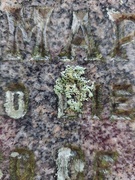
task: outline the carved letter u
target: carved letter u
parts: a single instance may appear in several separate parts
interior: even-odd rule
[[[20,91],[13,92],[11,91],[7,91],[5,95],[6,101],[4,105],[5,109],[6,112],[9,117],[16,119],[18,119],[22,117],[26,114],[26,107],[24,99],[24,93]],[[18,107],[19,108],[15,109],[14,100],[16,94],[18,97]]]

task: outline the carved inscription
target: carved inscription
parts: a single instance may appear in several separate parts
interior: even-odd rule
[[[125,119],[129,120],[135,117],[135,109],[134,111],[135,107],[133,106],[135,106],[133,102],[133,95],[132,86],[129,84],[115,84],[114,86],[113,84],[112,91],[112,112],[113,114],[111,118],[112,120],[115,119]]]
[[[117,55],[125,59],[127,59],[127,53],[129,53],[126,48],[129,43],[135,42],[135,15],[133,14],[124,14],[116,13],[112,15],[113,18],[116,22],[116,33],[117,39],[116,46],[114,51],[114,55]]]
[[[35,13],[34,15],[35,21],[37,25],[37,29],[36,44],[36,45],[33,53],[36,59],[36,57],[38,58],[45,57],[46,59],[48,55],[49,57],[49,51],[47,35],[47,27],[49,23],[51,14],[52,14],[53,8],[42,7],[38,7],[36,8],[35,9]]]
[[[73,11],[72,31],[72,35],[71,50],[71,54],[73,59],[76,59],[83,58],[84,61],[87,61],[89,59],[96,59],[101,55],[97,53],[99,53],[93,38],[93,36],[91,32],[90,21],[89,13],[88,10],[79,10],[77,11]]]
[[[19,84],[13,84],[11,85],[10,85],[7,89],[5,93],[5,101],[4,108],[5,106],[5,111],[9,117],[16,119],[18,119],[22,117],[26,114],[27,110],[28,100],[28,93],[26,89],[23,85]]]
[[[80,52],[83,48],[83,50],[87,56],[90,54],[89,40],[88,33],[89,19],[88,15],[88,11],[87,10],[81,11],[82,10],[74,12],[73,13],[72,31],[73,35],[72,39],[72,43],[71,47],[72,46],[71,50],[73,59],[76,58],[77,53],[77,51],[79,55],[80,53]],[[89,58],[87,57],[86,57],[87,59]]]
[[[0,166],[2,164],[3,156],[1,149],[0,152]],[[4,178],[3,177],[3,173],[1,169],[0,170],[0,179]]]
[[[18,59],[23,59],[27,58],[26,55],[31,58],[31,55],[34,59],[38,59],[47,58],[46,56],[48,53],[48,45],[46,32],[47,30],[47,26],[49,22],[49,19],[53,9],[52,8],[42,7],[27,6],[18,7],[18,9],[15,5],[14,10],[14,12],[12,7],[6,11],[7,18],[8,22],[9,31],[8,38],[8,43],[6,47],[7,49],[7,54],[5,58],[13,60]]]
[[[103,109],[102,94],[103,96],[102,89],[102,88],[100,84],[95,84],[95,89],[93,94],[92,107],[92,113],[94,117],[95,115],[99,117]]]
[[[57,180],[65,180],[69,179],[80,180],[84,180],[84,166],[85,168],[84,157],[83,152],[78,148],[74,147],[70,148],[68,147],[64,147],[58,150],[58,156],[56,161],[57,167]]]
[[[0,52],[2,59],[7,60],[19,60],[23,59],[40,60],[46,60],[50,59],[53,52],[50,48],[51,44],[48,39],[49,38],[48,29],[53,9],[54,8],[43,6],[44,7],[31,5],[27,2],[28,3],[20,3],[17,1],[13,1],[11,4],[11,1],[2,1],[0,8],[6,15],[7,19],[8,26],[8,30],[6,40],[4,55]],[[64,50],[62,47],[62,51],[57,54],[61,59],[64,59],[63,56],[69,58],[73,60],[78,60],[82,59],[84,62],[88,60],[98,60],[102,58],[102,56],[99,52],[98,47],[93,37],[90,24],[89,11],[85,9],[82,10],[72,11],[73,15],[72,24],[69,19],[69,23],[71,23],[70,28],[71,33],[69,33],[67,41],[67,34],[64,38],[66,43]]]
[[[16,149],[13,151],[12,152],[10,156],[10,179],[13,180],[34,180],[35,170],[35,161],[33,152],[29,150],[23,149]]]
[[[102,180],[106,179],[106,175],[107,177],[110,173],[111,175],[111,166],[113,166],[113,164],[117,161],[118,155],[118,153],[116,152],[107,151],[109,152],[101,151],[100,151],[96,153],[94,163],[95,175],[93,176],[93,180]]]

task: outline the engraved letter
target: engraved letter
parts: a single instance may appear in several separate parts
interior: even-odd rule
[[[133,109],[135,109],[134,105],[135,107],[133,100],[134,99],[133,96],[132,86],[129,84],[115,84],[114,86],[113,84],[112,95],[112,115],[111,119],[114,120],[121,119],[121,120],[125,119],[130,120],[135,117],[135,110]]]
[[[72,30],[73,36],[72,40],[71,51],[72,57],[76,59],[77,54],[77,50],[78,51],[82,49],[85,53],[86,58],[87,60],[87,55],[91,54],[90,53],[89,45],[88,32],[88,24],[89,26],[88,18],[89,20],[88,16],[88,12],[84,10],[75,12],[74,10],[73,15]]]
[[[89,60],[87,59],[96,60],[101,58],[101,54],[98,52],[98,48],[93,38],[93,36],[91,30],[89,18],[89,14],[87,10],[78,10],[73,12],[72,32],[73,38],[72,36],[71,53],[73,60],[74,58],[78,60],[81,58],[85,61]]]
[[[98,152],[97,152],[94,160],[94,164],[95,174],[93,180],[104,179],[106,179],[106,176],[110,174],[111,172],[111,166],[116,162],[118,157],[118,153],[116,152],[110,152],[100,151]]]
[[[12,90],[12,87],[8,89],[5,93],[5,105],[4,103],[5,110],[8,116],[12,118],[17,119],[21,118],[26,114],[27,110],[27,103],[28,99],[27,98],[27,94],[25,89],[23,89],[25,87],[22,87],[22,90],[20,85],[19,89],[17,89],[17,83],[16,86],[15,84],[16,88],[15,90],[15,86]]]
[[[46,53],[48,56],[48,45],[46,32],[47,30],[47,25],[48,25],[53,8],[43,7],[30,6],[29,2],[27,2],[28,4],[23,5],[23,2],[22,5],[21,5],[16,2],[13,6],[6,5],[2,5],[4,6],[3,11],[5,11],[7,16],[9,31],[8,36],[7,50],[6,59],[22,59],[27,58],[38,59],[42,59],[46,58]]]
[[[58,153],[58,157],[56,161],[57,167],[57,180],[65,180],[69,179],[80,180],[84,179],[84,169],[85,165],[84,161],[84,157],[83,153],[79,148],[75,147],[64,147],[60,149],[59,149]]]
[[[10,179],[13,180],[17,179],[19,180],[23,179],[28,180],[34,180],[35,169],[35,165],[34,154],[32,151],[24,149],[17,149],[13,151],[10,156]]]
[[[110,13],[110,18],[111,20],[116,22],[116,43],[113,54],[118,56],[123,59],[127,59],[130,58],[129,53],[134,53],[135,49],[134,51],[135,33],[135,14],[126,14],[114,13]],[[128,46],[131,46],[130,49],[130,51],[128,51]],[[134,50],[131,51],[131,49],[132,49]]]

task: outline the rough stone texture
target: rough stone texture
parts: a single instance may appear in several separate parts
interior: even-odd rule
[[[17,1],[1,0],[0,13],[0,150],[3,154],[3,160],[0,160],[0,168],[2,171],[4,180],[10,180],[9,159],[10,153],[16,148],[27,148],[34,152],[36,161],[35,180],[53,180],[57,179],[57,169],[56,165],[57,153],[60,148],[70,145],[79,147],[84,151],[86,165],[85,168],[85,180],[95,180],[95,176],[94,159],[98,151],[114,151],[118,152],[118,158],[116,162],[110,166],[111,172],[107,174],[101,179],[118,180],[135,180],[135,161],[134,157],[135,137],[135,69],[135,4],[133,0],[96,0],[81,1],[70,0],[52,1],[54,0],[28,1],[24,0]],[[79,65],[86,68],[85,77],[95,82],[96,89],[94,93],[94,98],[84,103],[83,112],[78,118],[72,119],[57,119],[58,99],[54,91],[55,81],[65,69],[66,65]],[[9,117],[4,110],[5,96],[5,92],[8,85],[13,83],[22,83],[29,91],[29,98],[27,114],[23,118],[15,120]],[[90,49],[90,56],[86,58],[87,54],[81,45],[87,45],[82,35],[79,34],[79,43],[76,57],[72,59],[72,52],[73,34],[72,32],[73,12],[84,9],[88,12],[88,16]],[[52,10],[49,19],[46,24],[46,14]],[[41,21],[43,16],[45,21]],[[34,13],[37,13],[36,19]],[[31,35],[31,29],[34,33]],[[21,32],[24,32],[24,37]],[[65,57],[67,61],[64,61]]]

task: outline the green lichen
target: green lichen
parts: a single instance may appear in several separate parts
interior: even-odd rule
[[[101,53],[100,52],[98,45],[94,40],[92,33],[91,36],[89,38],[89,43],[90,41],[89,46],[89,59],[92,60],[103,60],[103,57]]]
[[[81,148],[77,146],[69,145],[68,147],[71,149],[74,155],[74,156],[71,161],[71,180],[82,180],[86,179],[83,177],[85,177],[84,173],[85,165],[85,157],[84,153]]]
[[[35,170],[35,166],[34,153],[32,151],[25,149],[16,149],[11,153],[10,158],[10,179],[13,180],[34,180]]]
[[[113,166],[113,164],[117,161],[118,157],[118,153],[117,152],[107,151],[99,151],[98,153],[97,151],[94,161],[94,168],[95,174],[93,178],[93,180],[105,180],[106,176],[110,174],[111,174],[111,166]]]
[[[85,72],[85,68],[79,66],[73,67],[75,66],[67,66],[65,70],[66,71],[61,72],[61,77],[57,79],[56,84],[54,87],[54,90],[57,95],[59,100],[58,109],[58,118],[59,118],[65,115],[70,116],[75,116],[77,112],[78,113],[81,113],[82,111],[83,102],[89,100],[87,99],[93,96],[92,90],[94,89],[94,83],[89,80],[86,80],[83,76]],[[86,85],[89,83],[91,85]]]
[[[4,103],[5,110],[8,116],[15,119],[18,119],[22,117],[26,114],[28,105],[28,92],[24,85],[20,83],[14,83],[10,85],[6,88],[5,93],[5,105]]]

